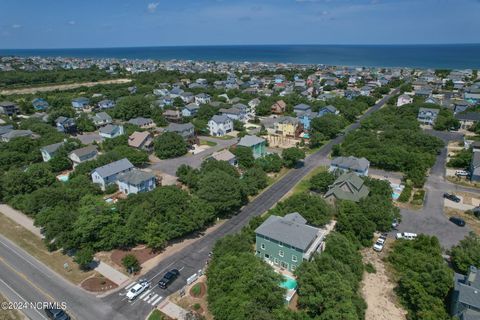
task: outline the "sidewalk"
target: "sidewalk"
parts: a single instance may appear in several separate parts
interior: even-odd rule
[[[0,204],[0,212],[2,213],[6,216],[34,234],[41,238],[43,238],[39,228],[35,226],[32,219],[21,212],[17,210],[14,209],[8,205],[4,204]]]
[[[183,320],[187,318],[186,317],[188,313],[188,311],[184,309],[172,302],[168,299],[167,299],[158,306],[158,309],[169,317],[173,319]]]
[[[129,277],[107,264],[101,261],[99,261],[98,266],[94,269],[105,277],[117,284],[119,286],[123,285],[124,284],[130,280]]]

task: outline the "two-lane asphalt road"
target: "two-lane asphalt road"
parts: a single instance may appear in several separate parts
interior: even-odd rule
[[[224,223],[221,227],[199,239],[191,245],[176,253],[164,259],[154,268],[146,274],[145,278],[152,281],[152,287],[157,284],[165,272],[173,268],[182,269],[180,277],[166,290],[159,289],[157,285],[150,293],[161,296],[164,298],[172,293],[177,291],[184,286],[188,277],[197,272],[205,266],[209,253],[217,240],[227,235],[240,231],[249,221],[252,217],[260,215],[271,208],[301,180],[322,162],[332,150],[333,146],[342,142],[345,137],[342,135],[332,140],[315,153],[306,158],[302,167],[292,170],[281,179],[266,190],[251,202],[241,209],[239,213]],[[142,300],[132,303],[127,301],[123,292],[109,295],[102,300],[109,304],[116,310],[131,319],[139,319],[148,314],[154,306],[149,303],[146,296]],[[392,94],[384,98],[362,115],[359,120],[345,129],[345,134],[360,127],[360,121],[379,109],[386,103],[391,96],[396,94],[399,90],[394,90]]]

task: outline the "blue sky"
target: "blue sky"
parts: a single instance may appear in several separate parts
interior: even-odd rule
[[[67,0],[0,0],[0,48],[68,48],[177,45],[265,44],[333,44],[480,43],[480,20],[478,16],[480,9],[480,0],[148,0],[85,0],[81,1]]]

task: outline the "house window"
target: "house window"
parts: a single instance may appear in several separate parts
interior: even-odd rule
[[[293,255],[292,256],[292,260],[293,262],[297,262],[298,261],[297,256]]]
[[[264,257],[268,259],[269,259],[269,254],[264,254]]]
[[[277,258],[274,258],[274,263],[276,264],[280,263],[279,262]]]
[[[291,271],[295,271],[296,267],[296,265],[291,265]]]
[[[284,251],[280,250],[279,251],[278,255],[281,257],[284,257]]]
[[[265,245],[263,242],[261,245],[261,249],[264,250],[265,250]]]
[[[278,244],[279,247],[283,247],[283,245],[280,241]]]

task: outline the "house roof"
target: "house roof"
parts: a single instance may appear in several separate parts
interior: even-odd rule
[[[126,158],[119,160],[108,164],[97,168],[93,170],[97,172],[102,178],[108,177],[121,172],[129,169],[134,168],[133,164]]]
[[[474,152],[473,155],[472,160],[472,164],[473,168],[480,168],[480,152],[476,151],[478,152]]]
[[[70,155],[74,154],[79,158],[81,158],[94,152],[97,153],[98,151],[96,146],[92,145],[91,145],[89,146],[88,146],[74,150],[70,153]]]
[[[348,200],[357,202],[361,199],[367,196],[369,192],[369,188],[364,185],[364,181],[353,172],[346,172],[339,177],[330,187],[328,191],[325,194],[325,198],[332,196],[338,199],[344,200]]]
[[[130,121],[127,122],[134,125],[141,126],[148,125],[153,123],[153,120],[150,118],[139,117],[128,120]]]
[[[13,130],[13,125],[3,125],[5,126],[0,126],[0,135],[3,135]]]
[[[250,135],[245,135],[247,136],[242,137],[238,143],[238,146],[251,147],[258,144],[266,142],[265,141],[265,139],[256,136]]]
[[[311,106],[307,105],[302,103],[303,104],[299,104],[295,106],[294,105],[294,110],[300,110],[305,111],[311,109]]]
[[[218,111],[221,113],[232,114],[236,115],[240,115],[242,112],[242,110],[232,107],[233,108],[227,108],[229,109],[223,108],[222,108]]]
[[[1,102],[0,103],[0,107],[3,107],[16,106],[16,104],[10,101],[3,101]]]
[[[224,115],[215,115],[211,118],[211,122],[212,121],[218,124],[222,123],[231,122],[231,119],[228,117]]]
[[[429,108],[420,108],[419,111],[419,113],[429,113],[438,114],[440,110],[439,109]]]
[[[480,121],[480,112],[467,112],[465,113],[459,113],[455,115],[455,118],[459,120],[465,120],[476,121]]]
[[[45,151],[50,154],[56,152],[65,142],[62,141],[62,142],[57,143],[45,146],[40,149],[41,151]]]
[[[100,133],[109,134],[113,133],[120,126],[116,125],[109,124],[105,126],[100,128],[99,131]]]
[[[31,136],[34,133],[30,130],[12,130],[2,135],[2,137],[9,140],[14,138]]]
[[[130,185],[137,185],[141,184],[141,183],[152,179],[156,177],[151,173],[138,170],[132,170],[130,171],[119,174],[118,179],[117,177],[118,181],[120,181]]]
[[[193,103],[191,103],[187,105],[186,104],[185,109],[192,111],[193,110],[198,110],[200,108],[197,104]]]
[[[347,157],[338,157],[332,160],[331,165],[352,170],[355,171],[364,171],[368,169],[370,164],[370,162],[365,158],[358,158],[351,156]]]
[[[103,121],[111,121],[112,119],[110,115],[105,112],[100,112],[96,114],[92,117],[96,120]]]
[[[305,224],[306,220],[298,213],[294,213],[281,217],[273,215],[271,216],[255,230],[255,233],[262,236],[290,245],[305,252],[316,237],[320,230],[320,229]]]
[[[168,132],[174,132],[181,133],[187,131],[193,130],[194,128],[193,124],[191,123],[178,124],[176,123],[170,123],[165,130]]]
[[[150,136],[150,133],[145,131],[146,132],[135,132],[129,136],[128,145],[136,148],[140,147],[143,142]]]
[[[466,305],[471,306],[477,309],[480,309],[480,276],[476,267],[471,266],[467,275],[466,276],[461,274],[455,273],[455,284],[454,282],[455,291],[458,291],[458,301]]]
[[[235,155],[228,150],[226,149],[219,151],[212,154],[211,158],[212,158],[219,161],[227,161],[227,162],[232,160],[235,159]]]

